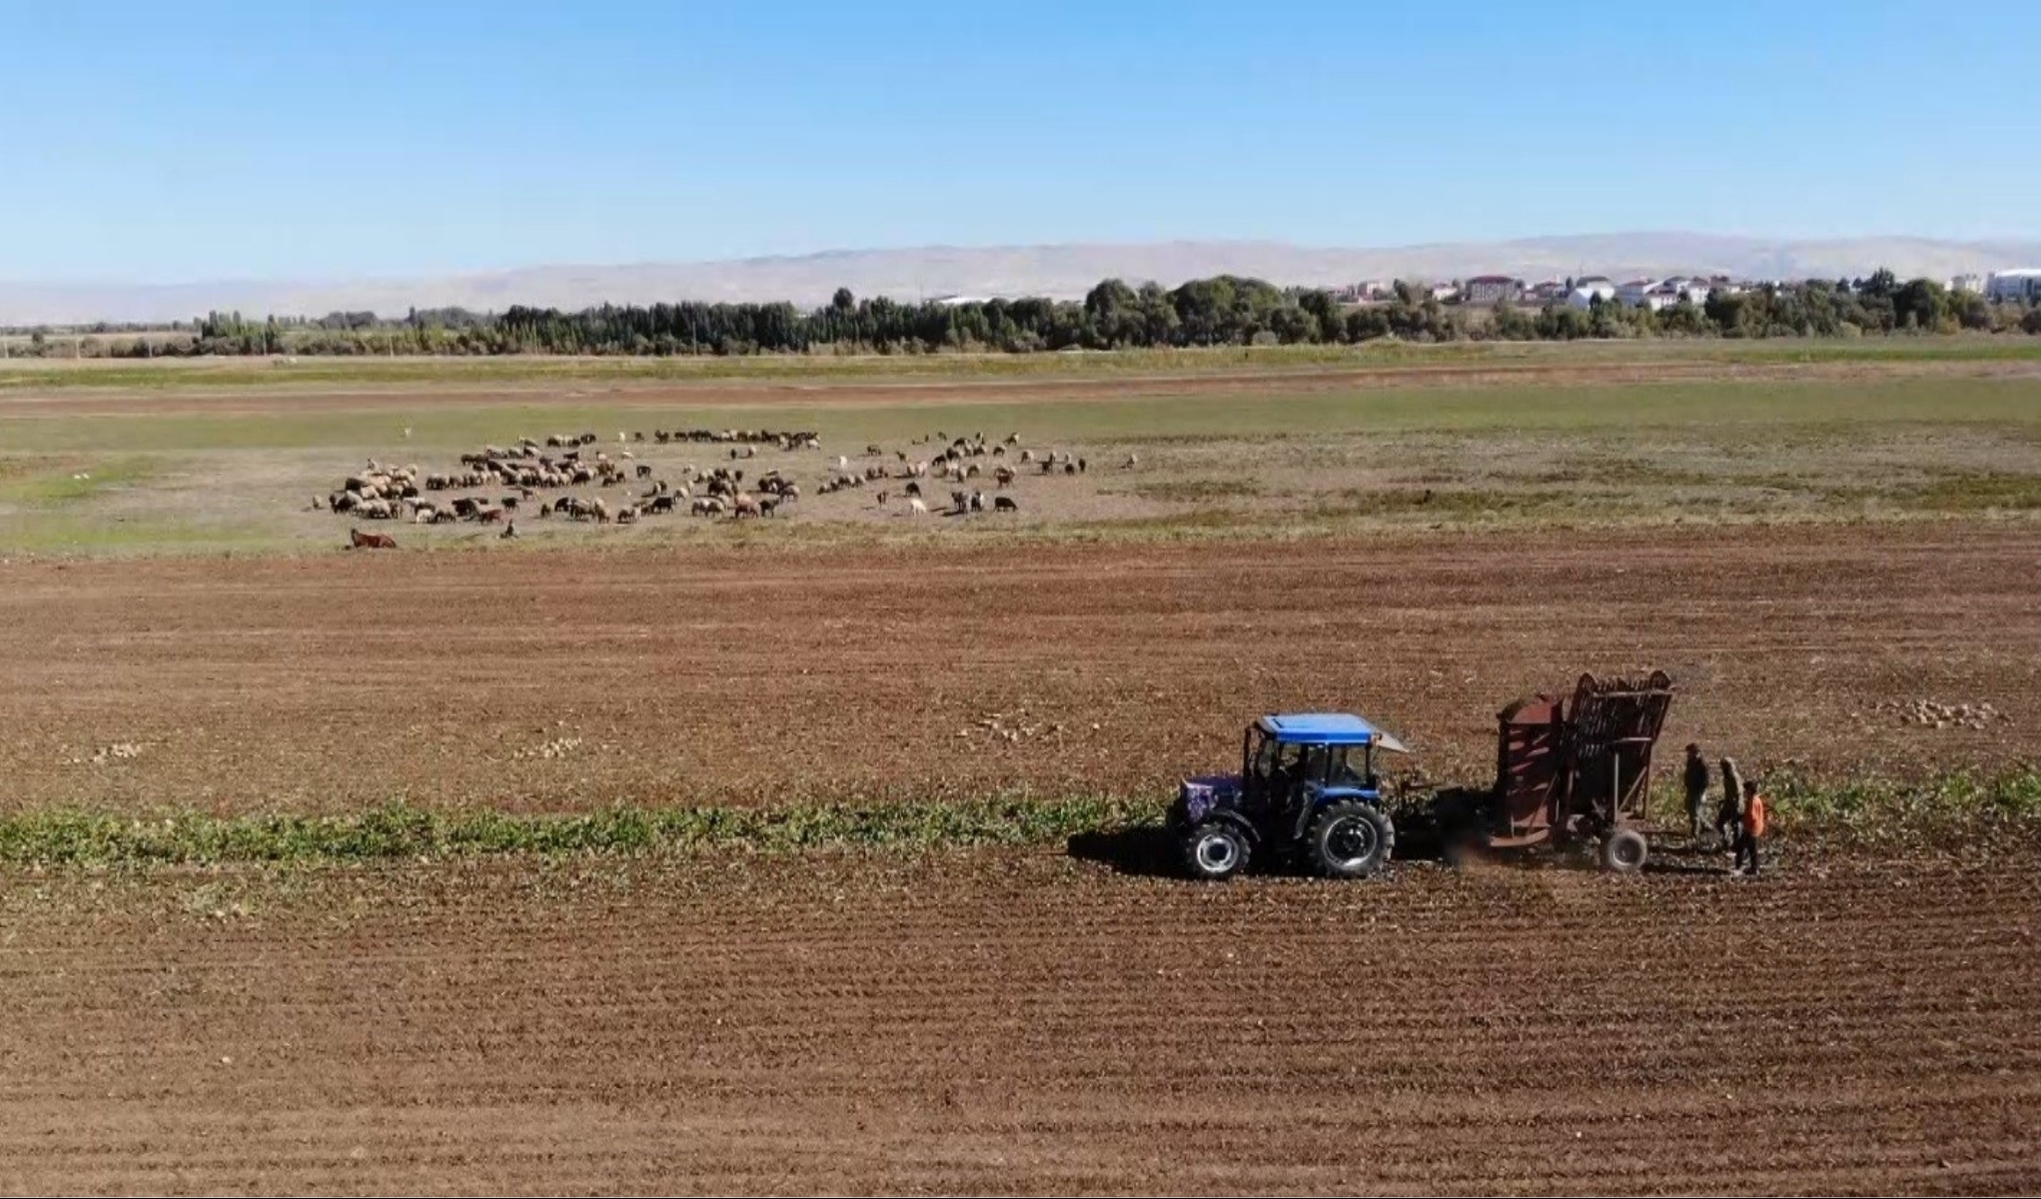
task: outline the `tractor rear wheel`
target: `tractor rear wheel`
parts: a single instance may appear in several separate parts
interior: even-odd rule
[[[1612,873],[1625,874],[1636,872],[1644,866],[1648,856],[1648,843],[1643,834],[1631,828],[1615,828],[1602,843],[1600,856],[1603,868]]]
[[[1182,834],[1180,844],[1184,868],[1194,878],[1210,881],[1223,881],[1244,870],[1251,856],[1251,848],[1247,838],[1239,828],[1222,821],[1207,821],[1191,827]]]
[[[1307,847],[1311,862],[1319,874],[1329,878],[1363,878],[1376,873],[1389,858],[1394,847],[1394,828],[1390,818],[1377,808],[1361,802],[1343,801],[1327,805],[1312,821],[1307,836]]]

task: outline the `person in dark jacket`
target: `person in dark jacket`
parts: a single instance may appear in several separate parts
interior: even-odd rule
[[[1722,800],[1716,815],[1716,831],[1721,849],[1727,851],[1732,849],[1740,833],[1744,781],[1734,760],[1725,756],[1721,761],[1723,791]]]
[[[1696,844],[1700,842],[1704,825],[1703,815],[1711,779],[1711,772],[1697,743],[1689,743],[1686,748],[1686,759],[1683,777],[1687,812],[1690,823],[1690,837]]]

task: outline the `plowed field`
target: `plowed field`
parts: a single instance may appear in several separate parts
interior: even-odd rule
[[[388,800],[555,810],[604,804],[936,797],[1010,790],[1144,792],[1236,756],[1241,724],[1260,710],[1357,708],[1406,736],[1431,774],[1480,782],[1492,768],[1493,711],[1536,687],[1568,687],[1578,671],[1666,667],[1683,688],[1668,735],[1767,766],[1793,759],[1818,772],[1983,768],[2031,753],[2041,716],[2041,525],[1999,521],[1673,532],[1541,533],[1185,545],[459,553],[13,564],[0,570],[0,764],[6,805],[335,811]],[[2001,715],[1983,727],[1910,725],[1879,704],[1917,700],[1991,705]]]
[[[1673,872],[1626,880],[1573,871],[1498,868],[1468,876],[1412,865],[1377,883],[1331,885],[1265,879],[1211,888],[1117,874],[1055,853],[826,857],[764,862],[606,861],[549,867],[516,862],[269,875],[155,874],[142,881],[67,875],[10,885],[0,976],[0,1176],[8,1190],[567,1191],[593,1190],[1846,1192],[2029,1191],[2041,1186],[2041,973],[2031,848],[1999,863],[1798,858],[1782,876],[1747,883]]]
[[[1345,375],[1288,377],[1284,419],[1221,410],[1251,379],[813,388],[797,383],[537,390],[477,385],[440,414],[424,390],[366,386],[363,394],[10,397],[11,441],[34,450],[10,484],[19,545],[138,551],[139,557],[0,558],[0,812],[337,812],[385,803],[552,812],[631,806],[1165,793],[1181,773],[1229,765],[1245,719],[1268,709],[1354,708],[1403,735],[1434,782],[1489,778],[1497,707],[1583,672],[1665,667],[1679,684],[1666,746],[1696,738],[1764,777],[1788,767],[1823,781],[1990,771],[2033,760],[2041,717],[2041,532],[2019,366],[1979,371],[1969,408],[1929,409],[1924,375],[1885,395],[1596,392],[1598,411],[1540,394],[1475,395],[1449,420],[1432,411],[1439,389],[1354,401]],[[2001,830],[1998,841],[1841,850],[1787,837],[1767,878],[1746,883],[1662,843],[1642,878],[1496,865],[1459,875],[1418,862],[1365,885],[1259,878],[1211,888],[1144,876],[1098,843],[1020,850],[491,858],[263,868],[10,869],[0,876],[0,1191],[2031,1192],[2041,1188],[2041,849]],[[1027,513],[1070,526],[1054,537],[943,529],[807,539],[709,525],[691,542],[479,537],[390,553],[148,554],[303,494],[416,424],[423,449],[701,405],[705,396],[763,419],[815,409],[865,441],[917,437],[952,404],[1046,443],[1126,446],[1157,474],[1111,476],[1115,513],[1172,503],[1170,524],[1092,528],[1030,492]],[[1311,525],[1321,500],[1363,505],[1386,489],[1419,497],[1405,526]],[[1155,410],[1098,401],[1183,393],[1203,414],[1163,438]],[[1476,434],[1522,409],[1558,430],[1530,450]],[[300,548],[338,539],[337,517],[293,512],[289,538],[249,543]],[[1514,528],[1475,517],[1585,480],[1582,502],[1523,509]],[[1199,523],[1232,497],[1275,506],[1254,527]],[[1847,379],[1816,363],[1751,375],[1839,388]],[[1654,434],[1598,422],[1648,402]],[[1684,427],[1718,399],[1749,423]],[[1571,513],[1622,517],[1622,528],[1566,528]],[[1264,425],[1319,433],[1263,447]]]

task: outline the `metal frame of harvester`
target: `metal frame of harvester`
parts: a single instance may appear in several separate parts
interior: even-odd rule
[[[1653,752],[1674,696],[1671,679],[1661,670],[1642,680],[1581,675],[1570,700],[1543,694],[1515,701],[1499,714],[1497,781],[1488,792],[1454,792],[1440,797],[1438,819],[1447,857],[1457,861],[1474,851],[1514,850],[1547,843],[1561,848],[1594,846],[1604,866],[1619,873],[1641,869],[1649,852],[1643,825]]]

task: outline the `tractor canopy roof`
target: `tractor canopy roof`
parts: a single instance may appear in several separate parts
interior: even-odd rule
[[[1407,747],[1395,737],[1360,716],[1342,713],[1301,713],[1263,716],[1258,723],[1259,727],[1279,742],[1355,746],[1375,745],[1387,751],[1408,752]]]

